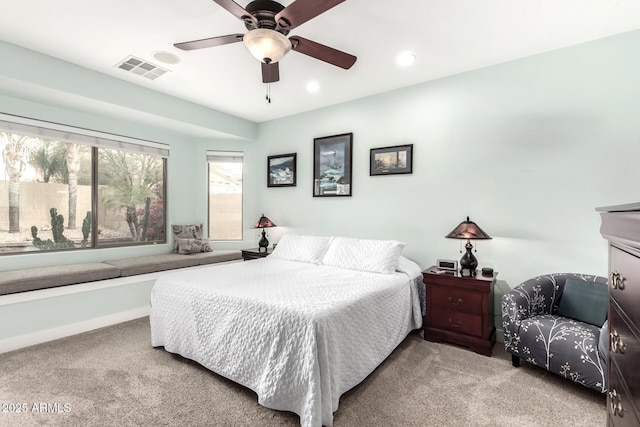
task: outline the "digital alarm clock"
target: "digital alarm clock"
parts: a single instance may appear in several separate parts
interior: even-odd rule
[[[441,270],[457,271],[458,267],[458,261],[453,260],[439,259],[437,261],[437,268]]]

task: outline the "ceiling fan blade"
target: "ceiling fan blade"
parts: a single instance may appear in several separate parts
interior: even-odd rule
[[[346,0],[296,0],[277,14],[276,13],[275,20],[280,27],[290,30],[327,11]]]
[[[218,46],[231,43],[239,42],[243,40],[244,34],[232,34],[228,35],[198,40],[179,43],[174,44],[174,46],[180,49],[185,50],[191,50],[211,47]]]
[[[296,51],[344,69],[349,69],[353,66],[357,59],[357,57],[310,40],[298,36],[294,36],[289,38],[292,44],[292,50]]]
[[[263,83],[271,83],[279,81],[279,67],[278,62],[268,64],[261,62],[262,70],[262,75]]]
[[[216,3],[225,9],[238,18],[244,21],[248,20],[252,22],[257,26],[257,19],[248,12],[241,6],[232,0],[212,0]]]

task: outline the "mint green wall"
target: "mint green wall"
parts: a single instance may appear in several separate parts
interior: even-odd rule
[[[168,224],[207,223],[206,197],[207,191],[205,151],[215,149],[249,151],[257,134],[257,124],[193,104],[0,41],[0,113],[10,114],[158,142],[169,145],[167,215]],[[0,306],[0,342],[5,339],[72,324],[148,306],[150,282],[141,282],[86,292]],[[0,256],[0,274],[5,270],[92,261],[98,261],[171,252],[171,243],[150,246],[51,253],[34,253]],[[245,189],[247,211],[245,221],[246,241],[222,245],[224,249],[254,246],[254,233],[249,224],[254,215],[255,186],[249,185]],[[251,163],[254,156],[248,155],[247,168],[251,171],[257,169]],[[254,180],[250,172],[246,178]]]
[[[607,275],[607,252],[605,240],[599,235],[600,221],[594,207],[636,201],[640,171],[636,164],[640,154],[638,115],[640,108],[640,58],[634,54],[640,46],[639,31],[390,92],[323,109],[261,124],[258,141],[262,156],[298,152],[298,183],[296,188],[268,188],[262,183],[261,208],[280,228],[270,231],[274,242],[285,232],[340,235],[368,238],[393,238],[408,242],[404,253],[426,268],[440,258],[459,259],[459,242],[443,237],[468,215],[494,238],[477,244],[479,264],[495,268],[503,282],[500,287],[507,289],[534,275],[555,272],[579,272]],[[353,174],[353,198],[312,198],[313,138],[347,132],[354,133]],[[414,174],[369,177],[369,148],[414,143]]]
[[[254,246],[259,234],[250,227],[262,211],[281,227],[269,230],[273,242],[286,232],[400,239],[408,243],[404,253],[425,268],[440,258],[459,258],[459,243],[442,237],[468,215],[495,239],[479,243],[477,255],[481,264],[500,271],[497,296],[530,276],[550,272],[607,273],[606,243],[599,235],[599,219],[594,207],[637,201],[634,190],[640,174],[635,164],[640,150],[636,121],[640,105],[640,58],[634,54],[640,46],[640,31],[516,61],[257,125],[1,42],[0,56],[7,60],[0,69],[0,112],[20,115],[170,144],[168,223],[206,222],[206,150],[240,150],[245,152],[244,201],[245,242],[218,245],[222,248]],[[312,198],[313,138],[347,132],[354,132],[353,198]],[[95,261],[168,251],[168,245],[148,247],[0,257],[0,270],[83,261]],[[369,177],[369,148],[414,143],[414,173],[410,175]],[[266,155],[298,152],[298,186],[294,188],[266,188]],[[16,311],[35,319],[30,331],[59,325],[38,314],[40,301],[0,309],[0,323],[15,321]],[[79,308],[75,296],[64,296],[46,302],[54,305],[51,312],[66,312],[65,322],[79,322],[91,315],[87,307]],[[137,304],[147,304],[137,290],[123,296],[121,290],[103,290],[93,304],[118,310],[116,301],[129,297]]]
[[[201,202],[206,195],[205,149],[227,149],[231,146],[243,151],[249,150],[257,133],[257,124],[168,96],[50,57],[0,41],[0,55],[3,59],[3,65],[0,69],[0,113],[15,115],[168,144],[171,152],[168,164],[168,198],[167,209],[168,223],[207,223],[206,202]],[[168,244],[130,248],[75,251],[71,257],[68,253],[35,253],[11,256],[0,256],[0,272],[4,270],[85,261],[99,261],[132,256],[168,252]],[[253,231],[247,231],[248,238],[253,242]],[[248,200],[255,200],[255,196],[248,191]]]
[[[144,282],[94,290],[86,292],[53,297],[0,306],[0,340],[60,327],[135,309],[147,306],[154,281],[144,281]]]

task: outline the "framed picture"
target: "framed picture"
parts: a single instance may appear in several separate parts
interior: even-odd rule
[[[267,181],[267,187],[287,187],[296,186],[296,161],[297,153],[287,154],[268,156]]]
[[[329,197],[352,196],[352,153],[353,133],[348,133],[339,135],[317,138],[314,139],[314,169],[313,192],[313,197]]]
[[[402,174],[411,174],[413,167],[413,144],[402,145],[386,147],[376,148],[370,150],[370,176],[379,175]]]

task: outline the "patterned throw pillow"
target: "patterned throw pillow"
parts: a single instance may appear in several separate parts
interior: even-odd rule
[[[177,238],[198,239],[203,239],[203,225],[201,224],[199,225],[172,225],[172,229],[174,237],[173,246],[173,252],[176,253],[179,251]]]
[[[177,238],[178,250],[178,254],[189,254],[203,252],[211,252],[212,250],[209,239],[199,239],[181,238]]]

